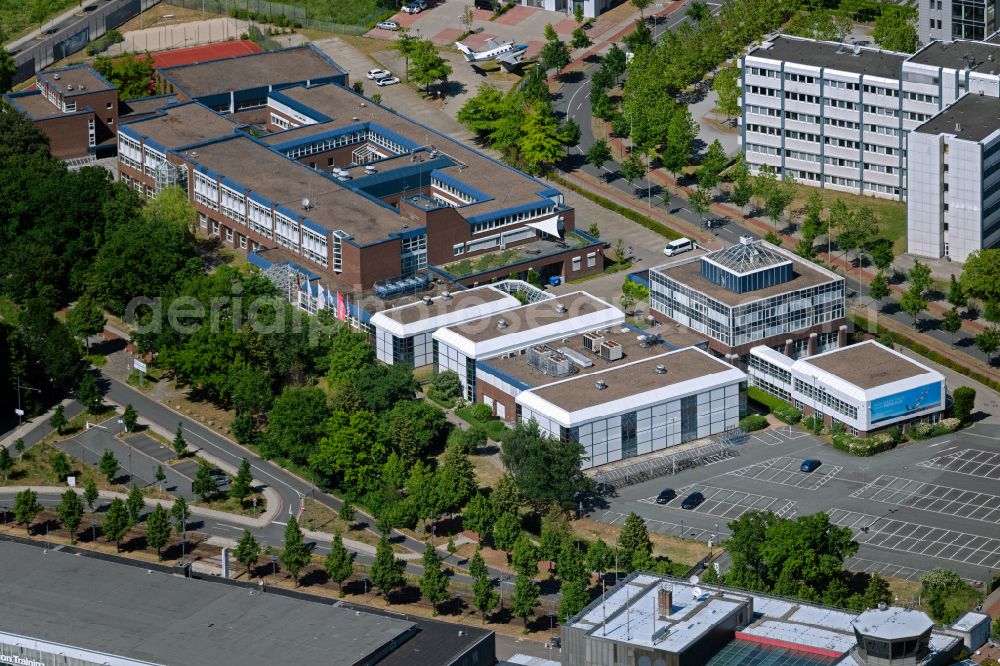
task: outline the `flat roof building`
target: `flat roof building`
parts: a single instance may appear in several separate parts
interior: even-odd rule
[[[763,345],[752,349],[749,358],[750,384],[786,400],[807,414],[820,416],[829,427],[838,422],[849,432],[863,437],[884,428],[938,420],[945,409],[946,381],[942,374],[874,341],[866,341],[809,357],[796,360]]]

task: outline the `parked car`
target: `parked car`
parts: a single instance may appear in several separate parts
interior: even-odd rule
[[[811,473],[821,466],[822,462],[818,459],[807,459],[800,465],[800,472],[807,473]]]
[[[388,20],[386,21],[382,21],[376,24],[376,28],[392,31],[396,31],[400,28],[400,24],[395,21]]]
[[[376,80],[384,78],[391,76],[391,72],[389,70],[379,69],[372,69],[367,72],[367,78],[370,80]]]
[[[689,510],[693,509],[700,505],[705,499],[703,493],[695,491],[688,495],[683,501],[681,505],[682,509]]]
[[[400,81],[397,77],[393,76],[377,79],[375,83],[379,86],[384,86],[393,85],[399,83]]]
[[[659,493],[655,500],[657,504],[665,504],[672,500],[672,499],[676,498],[677,494],[675,490],[671,488],[666,488]]]
[[[419,5],[415,4],[408,4],[402,7],[402,12],[409,14],[416,14],[421,13],[422,9]]]

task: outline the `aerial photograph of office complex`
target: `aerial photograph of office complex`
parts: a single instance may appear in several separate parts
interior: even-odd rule
[[[35,0],[0,4],[0,664],[31,666],[147,664],[490,666],[1000,666],[1000,6],[969,0],[827,0]]]

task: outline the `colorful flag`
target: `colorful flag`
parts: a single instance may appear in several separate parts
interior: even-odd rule
[[[346,310],[344,297],[338,290],[337,297],[337,313],[336,315],[337,319],[343,321],[346,317]]]

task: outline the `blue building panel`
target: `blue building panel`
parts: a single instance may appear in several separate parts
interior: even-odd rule
[[[524,382],[512,376],[497,369],[484,360],[476,360],[476,371],[481,370],[486,374],[488,374],[502,381],[507,383],[521,391],[530,390],[532,387]]]
[[[918,387],[880,398],[871,401],[869,406],[870,414],[870,422],[873,424],[893,418],[902,417],[935,407],[942,407],[942,389],[941,382],[934,382],[924,386]]]
[[[434,170],[431,175],[436,179],[458,190],[467,196],[475,200],[476,204],[494,198],[448,174],[438,170]]]
[[[523,212],[530,212],[548,208],[552,206],[552,202],[548,200],[543,201],[532,202],[502,209],[488,213],[469,217],[467,220],[470,224],[475,224]]]
[[[243,193],[246,188],[242,185],[232,180],[227,177],[222,176],[219,183],[237,192]]]
[[[315,232],[325,237],[328,233],[330,231],[306,217],[303,217],[301,221],[302,226]]]

